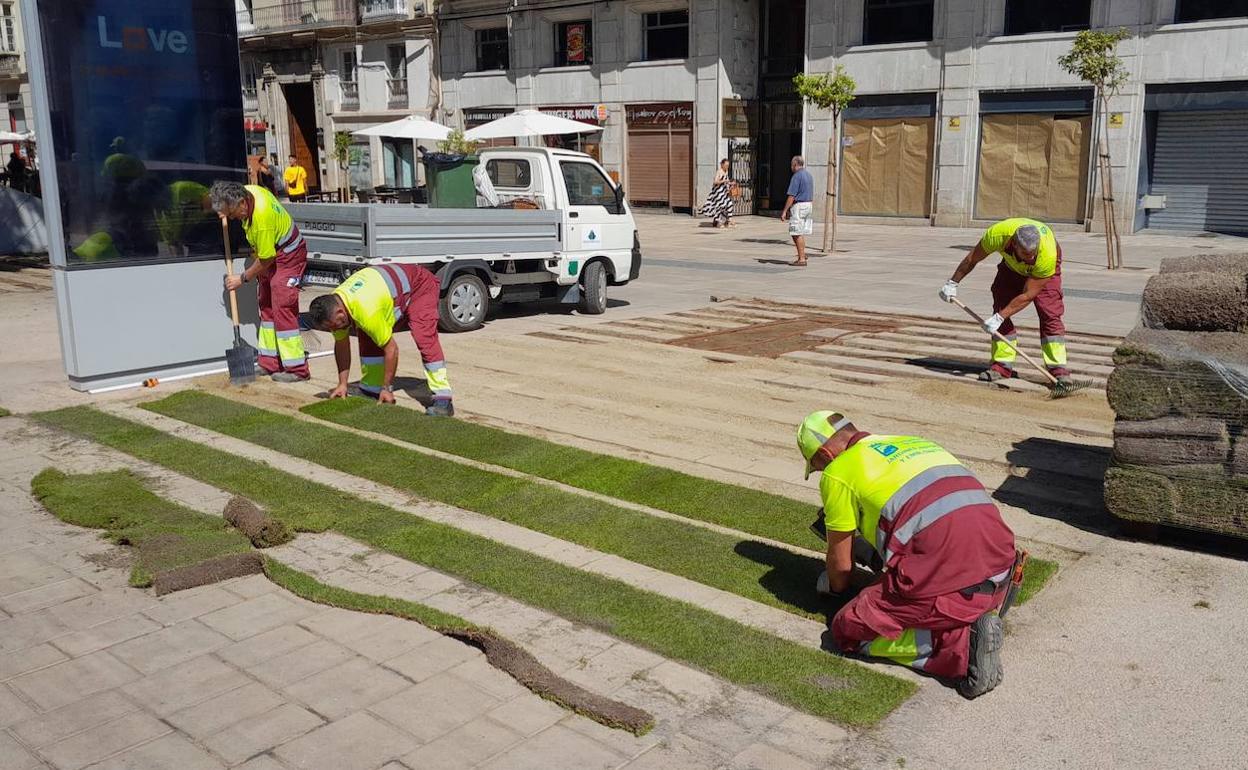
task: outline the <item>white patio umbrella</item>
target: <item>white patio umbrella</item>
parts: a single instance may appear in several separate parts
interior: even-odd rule
[[[374,136],[394,138],[444,140],[450,133],[452,129],[427,119],[413,115],[409,115],[397,120],[352,132],[356,136]]]
[[[35,142],[35,137],[33,132],[17,133],[5,130],[0,130],[0,143],[29,142]]]
[[[481,140],[497,138],[588,133],[602,131],[601,126],[576,121],[540,112],[535,110],[528,109],[519,111],[466,131],[464,137],[469,140]]]

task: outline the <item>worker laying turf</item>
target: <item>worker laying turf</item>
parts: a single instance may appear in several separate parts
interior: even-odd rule
[[[452,396],[437,328],[440,281],[429,270],[417,265],[382,265],[363,269],[351,275],[330,294],[315,298],[309,306],[308,322],[315,329],[332,332],[335,340],[334,349],[339,381],[330,398],[346,397],[351,361],[349,330],[353,325],[357,333],[361,366],[360,389],[383,403],[394,403],[393,382],[398,366],[398,347],[392,333],[406,323],[422,357],[427,383],[434,400],[425,413],[435,416],[454,416]]]
[[[991,290],[994,314],[984,322],[984,329],[990,333],[999,332],[1017,346],[1017,335],[1012,318],[1033,302],[1040,322],[1041,346],[1046,368],[1064,387],[1071,384],[1064,338],[1061,249],[1051,228],[1039,221],[1023,218],[1011,218],[991,225],[973,249],[960,263],[938,294],[948,303],[957,297],[958,285],[980,262],[993,253],[1000,252],[1002,256]],[[990,367],[981,374],[979,379],[991,382],[1014,376],[1015,350],[995,337],[992,342]]]
[[[256,257],[242,274],[224,277],[226,290],[236,290],[246,283],[256,282],[261,321],[257,337],[259,353],[258,366],[278,382],[295,382],[309,379],[310,374],[298,322],[298,296],[307,259],[306,245],[298,228],[289,214],[269,190],[259,186],[221,181],[214,183],[209,193],[212,207],[222,219],[240,220]]]
[[[834,644],[840,651],[889,659],[954,682],[960,694],[972,699],[996,687],[1004,674],[999,655],[1003,640],[1000,613],[1007,609],[1021,580],[1022,554],[1015,550],[1013,534],[980,481],[951,454],[931,441],[909,436],[877,436],[859,430],[838,412],[818,411],[809,415],[797,429],[797,443],[810,472],[819,472],[824,517],[813,526],[826,531],[827,569],[820,577],[816,590],[844,602],[829,624]],[[853,596],[850,582],[855,531],[874,547],[883,566],[883,576]]]

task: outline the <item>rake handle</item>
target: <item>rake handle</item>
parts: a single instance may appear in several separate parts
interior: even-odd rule
[[[230,241],[228,220],[222,219],[222,227],[223,241],[225,254],[226,272],[227,277],[233,277],[232,260],[232,253]],[[238,306],[236,291],[232,289],[229,292],[231,315],[236,334],[237,334],[240,326]]]
[[[1039,364],[1007,338],[998,331],[992,331],[992,336],[1006,345],[1029,364],[1042,374],[1053,386],[1059,385],[1057,378]],[[985,322],[983,318],[956,297],[951,297],[951,302],[962,309],[982,326]]]

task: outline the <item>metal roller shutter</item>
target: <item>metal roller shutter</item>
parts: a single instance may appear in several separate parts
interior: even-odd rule
[[[628,199],[635,202],[654,203],[665,203],[674,208],[691,207],[693,194],[692,185],[692,133],[687,130],[670,131],[630,131],[628,135],[628,179],[625,188]]]
[[[1161,229],[1239,233],[1248,233],[1248,125],[1248,110],[1223,110],[1219,111],[1158,112],[1150,193],[1165,196],[1165,208],[1150,210],[1148,217],[1148,226]]]

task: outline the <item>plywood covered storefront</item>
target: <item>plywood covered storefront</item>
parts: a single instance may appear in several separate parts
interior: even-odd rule
[[[692,105],[688,103],[626,105],[627,141],[627,180],[624,186],[629,200],[633,203],[666,205],[675,209],[693,209],[693,132]]]
[[[977,175],[975,214],[978,219],[998,219],[1013,216],[1026,216],[1053,222],[1081,222],[1085,220],[1090,151],[1092,141],[1091,90],[1080,89],[1067,91],[1001,92],[981,94],[980,148]]]
[[[933,117],[894,117],[881,118],[846,119],[843,129],[840,189],[840,212],[852,215],[900,216],[927,217],[931,212],[935,121]]]

